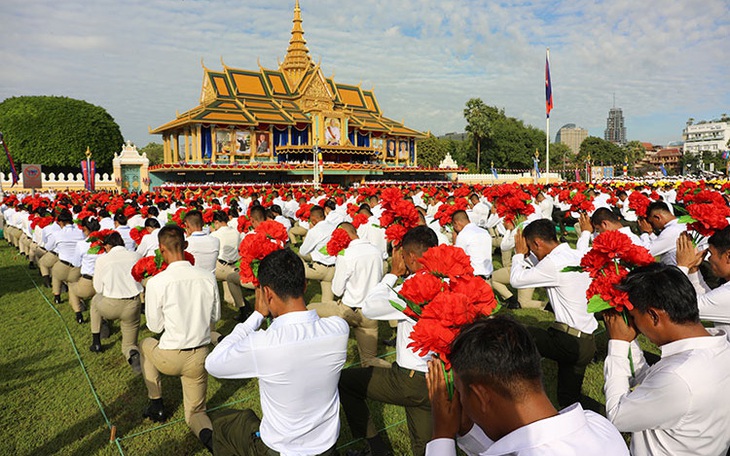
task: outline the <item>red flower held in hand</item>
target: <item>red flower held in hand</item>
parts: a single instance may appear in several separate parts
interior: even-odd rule
[[[349,234],[345,230],[341,228],[336,228],[333,232],[332,236],[328,242],[326,246],[326,250],[329,256],[337,256],[347,248],[352,240]]]
[[[429,270],[423,269],[412,276],[403,283],[400,293],[403,297],[418,305],[423,305],[427,304],[448,286],[442,279],[432,274]]]
[[[353,225],[356,229],[365,224],[368,223],[369,219],[368,215],[364,213],[361,213],[354,216],[352,222]]]
[[[142,227],[135,227],[130,230],[130,236],[133,240],[137,246],[139,246],[143,237],[149,234],[148,230],[146,228]]]
[[[442,277],[457,277],[467,275],[473,275],[473,270],[470,259],[461,248],[445,245],[441,245],[427,250],[419,261],[423,266],[431,272]]]

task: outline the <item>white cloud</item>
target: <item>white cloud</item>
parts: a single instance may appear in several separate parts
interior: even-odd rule
[[[551,47],[551,69],[555,98],[551,136],[563,123],[574,122],[601,136],[614,91],[618,105],[624,109],[630,138],[666,142],[679,137],[686,117],[711,117],[729,111],[730,95],[725,79],[729,69],[726,23],[730,8],[725,0],[708,0],[702,3],[619,0],[601,3],[590,0],[513,2],[385,0],[302,0],[304,27],[310,50],[328,76],[335,72],[337,81],[373,87],[386,115],[419,129],[440,133],[463,130],[462,110],[467,98],[477,97],[539,127],[544,127],[544,47]],[[121,126],[125,136],[141,144],[160,138],[147,135],[147,125],[158,126],[197,103],[202,79],[201,56],[208,68],[220,68],[221,55],[229,66],[255,70],[258,57],[263,67],[274,68],[288,46],[293,0],[204,1],[185,0],[65,2],[8,0],[0,12],[3,71],[0,75],[0,98],[29,94],[55,94],[84,99],[107,108]]]

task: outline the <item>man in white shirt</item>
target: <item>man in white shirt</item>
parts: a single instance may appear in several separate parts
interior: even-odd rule
[[[193,255],[195,259],[195,266],[211,273],[215,275],[219,254],[220,242],[216,237],[203,233],[203,219],[201,211],[193,210],[186,214],[184,220],[186,235],[187,246],[186,251]]]
[[[436,359],[429,361],[428,385],[434,425],[433,438],[427,447],[426,454],[430,456],[457,456],[454,439],[466,454],[532,456],[577,456],[588,455],[629,456],[628,449],[620,433],[607,419],[591,411],[584,411],[579,402],[558,412],[545,393],[542,380],[541,357],[527,328],[510,317],[499,315],[491,318],[479,320],[463,328],[453,343],[449,359],[452,363],[455,391],[453,398],[449,399],[441,361]]]
[[[72,263],[75,255],[76,242],[84,240],[83,232],[73,223],[72,215],[69,211],[65,210],[59,214],[58,223],[61,229],[55,233],[46,246],[47,250],[54,252],[58,257],[51,270],[52,282],[52,289],[54,296],[54,303],[61,304],[61,287],[63,283],[68,281],[69,274],[74,267]]]
[[[247,318],[248,313],[246,308],[242,290],[239,270],[235,265],[240,260],[239,247],[239,235],[238,230],[228,226],[228,215],[222,211],[215,211],[213,218],[213,224],[211,236],[218,239],[220,247],[215,273],[216,280],[223,282],[224,292],[224,298],[227,293],[237,309],[239,309],[238,321],[245,321],[244,314]]]
[[[559,243],[556,236],[556,228],[551,220],[541,219],[532,222],[515,235],[515,250],[510,273],[510,283],[514,288],[545,287],[555,314],[555,320],[548,330],[532,327],[530,330],[543,357],[555,360],[558,364],[558,379],[557,392],[558,402],[561,407],[566,407],[580,400],[582,383],[586,367],[592,360],[596,349],[593,333],[599,326],[593,315],[588,314],[586,293],[591,280],[587,272],[562,272],[565,267],[579,265],[584,252],[580,252],[571,248],[567,243]],[[525,258],[531,252],[539,262],[532,268]]]
[[[658,201],[650,204],[646,210],[647,218],[639,220],[639,227],[642,232],[641,238],[645,246],[653,256],[660,257],[660,262],[669,265],[676,265],[676,243],[679,236],[682,232],[686,231],[687,224],[679,224],[677,218],[672,213],[664,202]],[[658,236],[653,233],[658,232]]]
[[[346,359],[349,328],[346,322],[338,317],[320,318],[314,310],[308,311],[304,299],[306,281],[302,262],[292,251],[285,249],[271,253],[261,261],[258,273],[259,286],[256,290],[256,311],[220,342],[206,360],[206,368],[213,377],[229,379],[258,378],[262,416],[261,421],[252,410],[228,410],[214,416],[213,451],[216,456],[247,454],[334,455],[340,428],[337,383]],[[274,317],[273,321],[266,330],[259,329],[266,316]]]
[[[472,193],[469,199],[470,205],[471,203],[470,220],[477,226],[482,228],[486,227],[486,222],[490,215],[490,206],[481,201],[479,197],[476,193]]]
[[[363,313],[366,317],[377,320],[397,320],[396,361],[389,369],[377,367],[347,369],[343,371],[339,387],[342,405],[354,438],[366,438],[372,456],[388,455],[387,445],[379,435],[372,421],[366,399],[405,407],[413,456],[424,455],[426,445],[431,435],[431,410],[425,376],[427,371],[427,356],[421,357],[407,346],[412,342],[410,337],[416,322],[396,309],[390,301],[406,305],[395,293],[401,288],[395,285],[399,277],[422,269],[423,265],[418,261],[428,249],[438,245],[438,239],[428,226],[418,226],[408,231],[403,237],[400,248],[394,252],[391,273],[387,274],[370,292],[363,303]]]
[[[127,250],[124,246],[124,241],[117,231],[107,236],[104,242],[104,247],[107,253],[99,257],[96,261],[94,274],[92,282],[96,293],[91,303],[90,314],[90,323],[93,341],[90,350],[96,353],[103,351],[101,343],[101,334],[102,318],[107,320],[119,319],[122,333],[122,352],[135,373],[141,373],[139,351],[137,344],[140,320],[140,294],[143,290],[142,285],[135,281],[131,274],[132,267],[141,257],[134,252]]]
[[[466,212],[459,209],[452,216],[452,223],[456,237],[454,245],[461,248],[469,256],[475,276],[479,276],[486,280],[490,279],[493,271],[492,256],[492,239],[489,233],[475,224],[470,222]]]
[[[641,239],[632,232],[630,226],[624,226],[617,215],[609,209],[605,208],[597,208],[590,217],[584,213],[580,215],[579,221],[581,232],[576,244],[576,250],[586,252],[589,250],[593,232],[600,234],[607,231],[617,231],[622,233],[629,237],[634,244],[643,247],[643,243]]]
[[[127,218],[123,213],[119,213],[114,216],[114,223],[115,227],[114,230],[120,233],[124,242],[125,247],[129,250],[134,252],[136,249],[136,245],[134,241],[131,237],[131,228],[128,224]]]
[[[376,286],[382,278],[383,261],[380,251],[368,241],[360,239],[353,225],[347,222],[343,222],[337,227],[346,231],[351,239],[349,246],[344,250],[342,254],[337,256],[332,288],[334,295],[342,297],[336,302],[311,303],[307,308],[316,310],[320,317],[335,315],[344,319],[351,327],[356,339],[361,365],[365,367],[375,366],[390,368],[390,363],[377,357],[378,322],[365,317],[362,313],[362,304],[370,290]]]
[[[334,302],[334,296],[332,290],[332,282],[334,275],[335,263],[336,259],[326,253],[326,246],[336,226],[325,219],[324,210],[318,206],[314,206],[310,211],[310,228],[306,235],[300,248],[299,253],[303,260],[311,258],[311,263],[305,263],[305,271],[307,279],[320,281],[321,287],[322,302]]]
[[[633,308],[628,311],[631,317],[628,326],[619,312],[604,312],[604,319],[610,337],[607,357],[604,363],[606,407],[607,417],[621,432],[632,432],[631,451],[633,456],[676,455],[725,455],[730,447],[730,395],[726,394],[730,386],[730,343],[724,330],[705,329],[700,321],[696,295],[690,281],[677,267],[660,264],[653,264],[646,267],[634,269],[617,289],[627,292]],[[636,340],[640,332],[662,349],[661,359],[653,366],[648,365]]]
[[[539,208],[541,214],[541,218],[548,219],[552,219],[552,215],[554,206],[553,200],[545,195],[542,191],[537,194],[535,200]]]
[[[144,228],[148,233],[142,237],[138,246],[137,245],[136,252],[142,257],[150,256],[154,255],[159,245],[158,234],[161,227],[160,222],[155,218],[151,217],[144,220]]]
[[[142,356],[142,369],[150,403],[142,415],[154,421],[164,421],[167,417],[162,399],[161,374],[180,376],[182,385],[185,420],[192,431],[208,449],[212,451],[212,425],[206,413],[207,374],[204,365],[211,339],[210,326],[220,318],[220,305],[217,284],[213,274],[193,266],[184,259],[185,243],[183,230],[175,225],[167,225],[159,232],[160,252],[168,266],[166,270],[149,279],[146,289],[145,303],[147,326],[153,332],[162,334],[159,339],[145,338],[140,345]]]

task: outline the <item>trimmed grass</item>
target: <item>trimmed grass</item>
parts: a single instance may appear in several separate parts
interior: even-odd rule
[[[0,244],[0,303],[4,317],[0,322],[0,390],[2,397],[0,408],[0,454],[17,455],[119,455],[121,450],[127,455],[204,455],[208,453],[184,424],[180,379],[163,376],[163,397],[172,417],[163,427],[142,418],[141,414],[147,403],[146,389],[141,377],[134,375],[121,353],[121,334],[117,323],[113,323],[111,338],[102,341],[106,350],[100,354],[90,353],[91,336],[88,323],[78,325],[64,295],[64,303],[54,307],[50,290],[41,287],[38,271],[27,269],[27,262],[3,240]],[[210,410],[227,407],[252,408],[260,415],[257,380],[220,380],[208,377],[208,406]],[[403,408],[371,403],[376,426],[386,432],[396,454],[410,454],[410,447]],[[586,395],[599,403],[604,403],[602,367],[602,361],[589,365],[583,388]],[[553,314],[537,310],[519,310],[514,313],[523,323],[547,327]],[[544,361],[546,388],[551,399],[555,401],[556,366],[552,361]],[[363,446],[363,441],[353,442],[343,414],[341,435],[338,444],[342,450]],[[224,304],[222,321],[218,325],[219,331],[226,335],[234,325],[234,309]],[[116,429],[117,443],[110,442],[110,429],[96,402],[91,384],[109,421]],[[598,359],[603,360],[606,352],[606,336],[604,332],[598,336]],[[358,363],[355,342],[351,339],[348,351],[348,365]],[[306,294],[311,302],[319,298],[319,287],[313,284]],[[386,322],[382,322],[380,339],[388,338],[391,332]],[[139,340],[152,335],[146,328],[143,315]],[[393,349],[380,345],[379,352],[384,355]],[[390,354],[384,358],[393,362],[396,355]]]

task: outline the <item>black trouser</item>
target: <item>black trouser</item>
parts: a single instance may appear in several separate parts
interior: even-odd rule
[[[557,397],[559,405],[563,408],[580,401],[582,384],[586,367],[592,360],[596,350],[595,340],[592,336],[582,337],[577,337],[558,330],[554,328],[545,329],[533,327],[528,327],[530,332],[535,340],[538,350],[543,357],[556,361],[558,365]]]
[[[340,399],[353,436],[359,438],[371,438],[376,436],[377,432],[370,417],[370,412],[365,399],[406,407],[405,408],[413,456],[425,455],[425,447],[432,435],[431,416],[431,407],[428,395],[428,390],[424,373],[408,370],[393,363],[392,368],[352,368],[342,370],[339,385]]]
[[[213,453],[217,456],[236,456],[240,455],[251,456],[279,456],[280,453],[266,446],[257,434],[260,426],[260,420],[251,409],[243,410],[230,410],[219,412],[212,416],[213,432]],[[317,456],[334,456],[338,454],[334,446]]]

